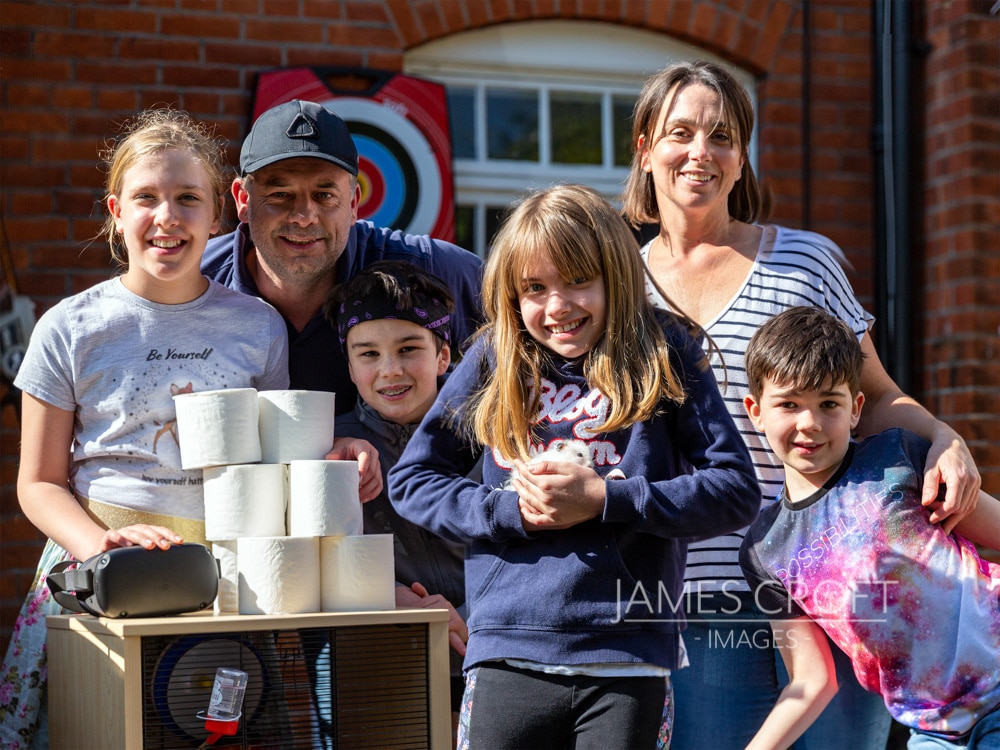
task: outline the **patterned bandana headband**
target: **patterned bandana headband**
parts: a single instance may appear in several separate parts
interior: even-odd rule
[[[436,297],[413,290],[411,297],[414,303],[412,307],[398,307],[396,302],[383,294],[348,300],[341,304],[337,312],[337,326],[341,347],[346,350],[346,340],[349,329],[361,323],[376,320],[402,320],[411,322],[429,330],[450,345],[450,314],[444,302]]]

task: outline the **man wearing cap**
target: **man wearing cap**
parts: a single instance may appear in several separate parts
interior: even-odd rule
[[[467,339],[481,319],[481,261],[472,253],[454,245],[425,236],[409,235],[357,219],[360,196],[357,149],[345,124],[336,114],[316,103],[294,100],[261,113],[242,146],[239,175],[232,187],[240,223],[234,232],[210,240],[202,261],[202,273],[234,289],[266,299],[282,314],[288,327],[290,387],[294,389],[335,391],[338,415],[353,410],[357,394],[335,331],[323,316],[322,307],[334,285],[345,282],[366,266],[378,260],[406,260],[443,279],[454,294],[455,308],[451,323],[451,338],[458,346]]]
[[[232,288],[265,299],[282,314],[288,328],[290,385],[294,389],[334,391],[337,415],[352,412],[358,396],[335,328],[325,317],[322,309],[334,286],[350,279],[362,269],[379,260],[406,260],[441,278],[451,290],[455,305],[450,322],[450,338],[456,348],[473,333],[481,318],[481,261],[476,255],[450,243],[376,226],[358,219],[359,194],[357,149],[343,120],[320,104],[294,100],[265,111],[254,123],[240,153],[240,173],[231,186],[240,223],[234,232],[210,240],[202,261],[202,273]],[[325,644],[310,642],[306,662],[322,719],[329,715],[328,650]],[[383,487],[378,461],[360,462],[362,501],[376,497]],[[365,440],[337,437],[330,458],[359,458],[362,451],[377,458],[377,451]],[[421,607],[419,596],[398,604]]]

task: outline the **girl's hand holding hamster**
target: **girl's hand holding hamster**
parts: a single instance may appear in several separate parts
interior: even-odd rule
[[[165,550],[170,548],[172,544],[183,544],[183,538],[168,528],[160,526],[141,524],[136,524],[116,530],[111,528],[105,532],[101,540],[97,554],[119,547],[141,546],[150,550],[157,548]]]
[[[556,530],[568,528],[601,515],[605,504],[605,481],[590,467],[564,461],[541,461],[527,464],[519,460],[514,460],[515,473],[512,479],[513,486],[519,495],[519,508],[525,530]]]

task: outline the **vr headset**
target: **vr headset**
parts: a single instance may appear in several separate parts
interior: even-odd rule
[[[178,544],[164,550],[150,550],[137,546],[116,548],[96,555],[81,563],[74,561],[60,562],[51,568],[47,577],[47,583],[56,601],[65,608],[75,612],[86,612],[98,617],[119,618],[164,616],[203,610],[211,607],[217,595],[220,571],[218,562],[203,544]]]

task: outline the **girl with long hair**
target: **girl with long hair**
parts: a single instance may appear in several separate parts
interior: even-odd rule
[[[610,204],[590,188],[565,184],[531,195],[515,209],[498,234],[486,264],[482,299],[487,321],[389,475],[390,497],[403,516],[445,537],[467,543],[466,584],[470,610],[465,689],[459,733],[460,746],[476,748],[567,747],[653,747],[666,742],[670,723],[670,671],[683,665],[682,617],[678,614],[686,539],[738,528],[754,515],[760,500],[746,450],[725,409],[691,325],[676,315],[655,312],[645,299],[643,267],[629,228]],[[566,462],[551,458],[570,442],[584,446],[590,461]],[[482,453],[482,482],[465,477]]]

